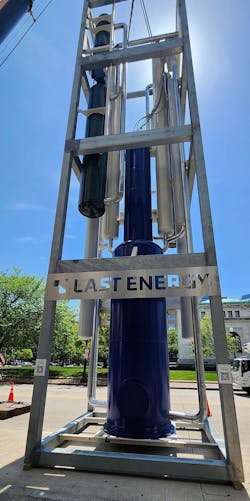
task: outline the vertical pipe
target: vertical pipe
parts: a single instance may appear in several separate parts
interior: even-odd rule
[[[173,219],[172,200],[172,193],[170,175],[170,168],[169,149],[168,145],[156,146],[156,172],[157,194],[158,220],[158,232],[163,238],[174,233]],[[164,72],[164,60],[160,59],[153,59],[153,82],[154,96],[155,126],[162,128],[167,126],[167,107]]]
[[[112,241],[118,237],[119,231],[119,203],[123,195],[123,188],[124,152],[120,151],[113,151],[108,154],[107,176],[106,185],[105,212],[102,222],[102,237],[110,241],[110,247],[112,247]],[[126,88],[126,63],[108,68],[108,89],[107,93],[108,117],[108,123],[106,133],[113,134],[118,134],[125,131],[125,110]],[[114,29],[123,28],[123,48],[127,47],[127,26],[124,24],[117,24]]]
[[[185,210],[185,197],[183,181],[181,156],[179,143],[170,145],[171,159],[171,167],[173,178],[174,207],[176,230],[180,231],[181,227],[185,227],[185,232],[183,236],[177,240],[177,249],[178,253],[184,253],[191,252],[191,249],[188,249],[188,243],[187,230],[190,235],[191,228],[187,228],[186,220],[187,221]],[[167,85],[169,100],[169,125],[174,127],[174,126],[179,125],[176,92],[177,81],[175,72],[173,72],[173,77],[168,76]],[[181,297],[182,336],[185,338],[193,337],[193,316],[192,312],[191,299],[187,297]]]
[[[78,334],[80,338],[87,339],[91,339],[93,332],[93,323],[95,304],[95,300],[90,300],[86,301],[82,300],[80,304],[79,323]],[[87,229],[85,243],[84,258],[93,258],[97,257],[98,239],[99,219],[88,219],[87,224]]]

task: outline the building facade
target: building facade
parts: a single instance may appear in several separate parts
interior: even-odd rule
[[[222,302],[224,315],[226,332],[231,333],[237,340],[238,351],[244,353],[244,349],[243,345],[250,342],[250,295],[246,295],[239,299],[234,299],[226,297],[222,297]],[[194,358],[193,349],[193,339],[186,339],[182,338],[180,312],[176,310],[174,318],[173,311],[171,318],[172,327],[176,328],[178,335],[178,345],[179,351],[178,358],[179,362],[185,362]],[[203,298],[199,304],[200,318],[202,318],[206,315],[210,316],[210,303],[208,298]]]
[[[239,299],[233,299],[225,297],[222,298],[223,309],[225,322],[226,332],[230,332],[234,335],[238,335],[242,346],[246,343],[250,343],[250,299],[249,295],[241,297],[243,298]],[[201,318],[205,315],[210,315],[210,311],[209,300],[205,299],[200,302],[200,306],[199,306]]]

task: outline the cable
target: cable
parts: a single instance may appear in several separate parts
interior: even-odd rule
[[[10,56],[14,51],[20,44],[24,38],[34,25],[35,23],[41,16],[49,6],[52,2],[54,0],[49,0],[47,4],[46,4],[44,8],[39,14],[36,18],[36,20],[33,16],[33,22],[29,27],[24,33],[12,49],[7,55],[2,62],[1,61],[0,68],[1,68]]]
[[[163,91],[166,101],[168,101],[168,95],[166,94],[165,83],[165,79],[164,68],[163,66],[161,78],[161,82],[159,88],[157,89],[156,96],[157,99],[155,104],[151,112],[146,115],[145,115],[138,120],[135,125],[135,130],[140,130],[144,128],[154,115],[158,115],[164,108],[164,103],[159,109],[160,103],[160,102],[163,96]]]
[[[152,33],[148,17],[146,7],[144,1],[145,0],[140,0],[141,5],[145,21],[149,36],[152,37]]]
[[[131,4],[130,15],[129,23],[128,28],[128,35],[127,37],[129,41],[129,39],[131,26],[133,13],[134,5],[134,0],[132,0]]]

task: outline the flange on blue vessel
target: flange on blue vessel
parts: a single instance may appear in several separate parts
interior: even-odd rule
[[[112,435],[131,438],[148,438],[155,439],[174,433],[175,429],[168,416],[170,407],[169,394],[169,366],[167,344],[166,307],[165,298],[151,298],[139,299],[119,299],[111,301],[110,349],[109,356],[109,398],[107,419],[103,430]],[[136,255],[162,254],[161,248],[152,241],[150,174],[150,158],[148,149],[128,150],[126,159],[125,208],[124,235],[125,242],[117,247],[114,256],[130,256],[136,247]],[[136,281],[131,278],[128,282],[128,289],[136,290]]]

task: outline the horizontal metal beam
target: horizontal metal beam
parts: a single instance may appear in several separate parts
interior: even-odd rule
[[[101,443],[110,444],[129,445],[143,447],[169,448],[204,449],[214,449],[216,455],[217,444],[208,442],[196,441],[180,440],[176,439],[160,440],[149,439],[145,440],[141,439],[129,439],[121,437],[112,437],[105,434],[102,436],[97,436],[82,434],[77,434],[63,433],[59,435],[60,444],[66,441],[74,442],[91,443]],[[220,455],[220,451],[218,451],[217,459]]]
[[[83,70],[92,70],[101,67],[105,67],[111,65],[115,65],[143,60],[170,56],[180,54],[183,49],[183,44],[182,39],[177,37],[178,38],[169,39],[165,41],[130,47],[123,49],[108,51],[105,53],[98,53],[90,56],[82,57],[81,64]]]
[[[145,99],[145,88],[144,90],[132,91],[127,93],[127,99],[132,99],[144,97]]]
[[[171,39],[176,38],[174,39],[180,38],[179,32],[175,31],[175,32],[166,33],[149,37],[131,40],[128,41],[128,47],[145,44],[145,43],[149,43],[159,41],[164,41],[168,39]],[[115,46],[117,47],[115,48],[122,47],[122,45],[120,44]]]
[[[67,260],[59,261],[57,267],[57,272],[60,273],[74,272],[111,271],[115,270],[120,271],[126,271],[130,269],[136,270],[145,269],[157,269],[161,268],[163,271],[169,268],[201,267],[207,265],[206,255],[202,253],[195,253],[194,254],[150,255],[125,257],[109,258],[91,258],[93,259]]]
[[[93,414],[92,412],[87,412],[70,422],[55,432],[48,436],[43,439],[42,442],[43,446],[53,448],[59,445],[60,439],[60,434],[63,433],[80,433],[81,431],[84,427],[86,423],[86,420],[89,420]],[[95,417],[96,421],[99,418]]]
[[[117,134],[105,136],[98,136],[75,140],[67,140],[65,144],[65,151],[73,153],[74,156],[78,156],[82,154],[86,155],[105,152],[103,151],[115,151],[143,147],[150,147],[156,145],[171,144],[191,141],[192,137],[192,129],[190,124],[178,127],[171,127],[149,130],[142,130],[135,132],[130,132],[122,134]]]
[[[90,0],[89,3],[89,7],[92,8],[96,8],[101,7],[107,5],[113,4],[114,0]],[[116,3],[121,3],[119,2],[128,1],[126,0],[116,0]]]
[[[198,481],[230,482],[233,480],[230,476],[230,469],[225,460],[216,460],[188,458],[158,455],[124,453],[100,451],[88,451],[76,450],[72,454],[66,449],[57,448],[52,451],[49,449],[40,448],[35,450],[32,456],[32,465],[45,467],[60,466],[69,466],[81,470],[99,472],[107,472],[110,474],[124,474],[140,476],[183,479]]]

